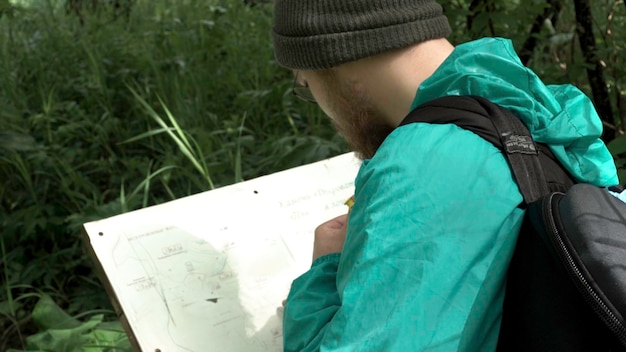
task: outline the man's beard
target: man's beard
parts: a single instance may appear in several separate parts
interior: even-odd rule
[[[343,135],[350,147],[360,159],[367,159],[372,158],[387,136],[393,131],[393,127],[386,123],[384,118],[373,106],[367,97],[350,91],[345,87],[338,87],[335,98],[338,98],[335,111],[339,116],[334,116],[332,120],[335,127],[339,133]]]

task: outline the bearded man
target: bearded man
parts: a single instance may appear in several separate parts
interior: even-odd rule
[[[284,345],[286,351],[495,351],[498,340],[507,271],[524,215],[522,197],[506,161],[499,149],[475,134],[451,124],[412,123],[398,127],[407,114],[421,104],[443,96],[481,96],[509,110],[526,123],[536,141],[546,144],[575,180],[607,187],[618,183],[612,157],[600,139],[602,125],[589,99],[573,86],[547,86],[519,60],[509,40],[489,37],[454,47],[446,38],[451,30],[440,5],[433,0],[275,0],[273,36],[277,63],[295,72],[297,92],[311,90],[308,99],[316,101],[364,161],[355,181],[355,203],[350,213],[324,223],[316,229],[313,262],[310,270],[294,281],[284,309]]]

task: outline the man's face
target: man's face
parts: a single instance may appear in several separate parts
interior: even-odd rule
[[[308,86],[321,108],[331,119],[338,132],[342,134],[359,158],[372,158],[378,148],[393,129],[385,120],[379,111],[374,106],[369,96],[364,88],[356,83],[342,79],[332,70],[325,71],[300,71],[298,75],[299,84]]]

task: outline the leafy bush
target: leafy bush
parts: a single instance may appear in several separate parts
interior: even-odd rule
[[[292,74],[274,64],[270,36],[271,8],[265,4],[249,8],[239,1],[177,1],[135,2],[128,18],[111,16],[110,12],[82,13],[84,24],[72,13],[66,13],[63,4],[42,3],[29,7],[11,6],[11,16],[0,17],[0,180],[0,213],[2,256],[2,281],[0,292],[0,341],[15,348],[37,349],[53,335],[50,329],[61,328],[36,324],[37,301],[49,296],[69,315],[106,309],[103,317],[91,315],[79,330],[67,330],[64,336],[75,336],[77,343],[89,343],[103,320],[114,318],[109,302],[81,248],[80,224],[324,158],[346,151],[346,146],[317,109],[294,101],[290,93]]]

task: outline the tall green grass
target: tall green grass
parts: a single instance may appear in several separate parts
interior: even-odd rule
[[[270,34],[271,7],[262,5],[247,8],[242,1],[136,1],[128,18],[115,16],[105,8],[92,15],[85,11],[83,26],[74,15],[67,15],[61,3],[42,1],[1,12],[0,23],[0,197],[1,261],[0,278],[0,349],[41,349],[48,343],[57,352],[62,339],[72,342],[62,350],[79,350],[109,339],[109,347],[129,348],[105,322],[114,318],[109,302],[80,246],[80,225],[85,222],[140,208],[335,155],[347,149],[326,118],[314,107],[295,101],[290,92],[292,73],[278,67],[273,60]]]

